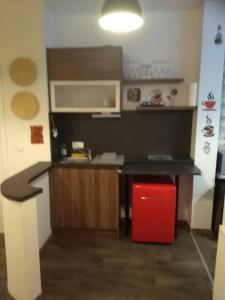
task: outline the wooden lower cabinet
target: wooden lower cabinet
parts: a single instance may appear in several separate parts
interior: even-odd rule
[[[119,192],[118,169],[100,169],[66,168],[55,167],[50,172],[51,223],[53,231],[59,229],[76,229],[85,230],[108,231],[112,231],[118,234],[119,228]]]

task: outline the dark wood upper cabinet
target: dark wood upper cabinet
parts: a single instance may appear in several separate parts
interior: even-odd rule
[[[56,48],[47,50],[47,55],[48,73],[49,81],[56,80],[122,80],[122,47],[116,47],[106,46],[104,47],[76,48]]]

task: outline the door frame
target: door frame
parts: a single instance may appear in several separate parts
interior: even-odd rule
[[[6,178],[8,174],[8,159],[7,148],[6,127],[5,117],[4,98],[4,92],[3,81],[2,70],[0,66],[0,182]],[[0,233],[3,232],[3,198],[0,193]]]
[[[2,166],[1,170],[2,179],[6,178],[8,174],[8,154],[7,147],[6,128],[5,107],[4,104],[4,90],[3,81],[2,70],[0,66],[0,162]]]

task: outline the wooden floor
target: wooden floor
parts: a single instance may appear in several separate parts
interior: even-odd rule
[[[211,300],[211,286],[201,261],[199,257],[189,233],[180,229],[178,232],[177,242],[173,245],[158,245],[138,244],[132,243],[128,240],[76,240],[66,237],[55,236],[51,238],[41,252],[41,267],[43,295],[40,299],[54,299],[61,300],[65,299],[78,300],[133,300],[137,299],[146,300]],[[1,282],[0,289],[5,295],[6,285],[5,258],[4,253],[3,236],[0,239],[0,278]]]

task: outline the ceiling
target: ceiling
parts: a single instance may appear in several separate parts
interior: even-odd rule
[[[48,8],[57,14],[94,14],[99,13],[104,2],[104,0],[48,0],[44,0]],[[198,7],[205,1],[203,0],[138,0],[142,8],[143,12],[162,10],[177,10],[190,9]]]

